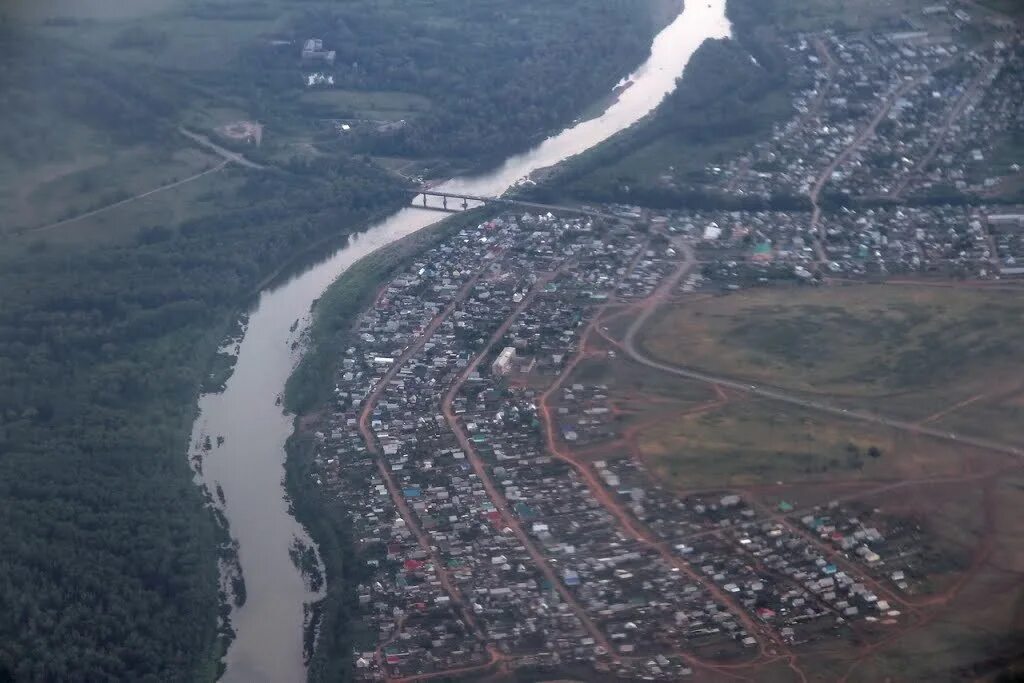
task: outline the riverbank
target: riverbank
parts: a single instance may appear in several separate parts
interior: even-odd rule
[[[476,225],[493,212],[488,208],[480,208],[453,215],[443,221],[419,230],[365,256],[355,263],[316,300],[311,311],[312,322],[302,341],[304,348],[301,360],[289,378],[284,391],[284,406],[287,411],[300,416],[320,406],[329,399],[335,371],[345,339],[354,319],[372,300],[381,284],[418,254],[434,246],[466,225]]]
[[[253,496],[256,487],[249,480],[258,475],[270,490],[270,476],[284,465],[293,523],[316,540],[328,577],[325,599],[296,589],[294,566],[279,572],[276,582],[250,592],[245,617],[250,620],[250,636],[238,640],[229,655],[228,673],[250,671],[258,660],[264,668],[275,666],[267,654],[294,647],[279,605],[297,606],[306,631],[297,651],[313,652],[308,669],[309,680],[338,680],[351,672],[351,642],[360,642],[359,633],[351,633],[348,592],[359,582],[360,563],[352,558],[346,523],[321,496],[309,475],[313,441],[308,428],[316,423],[308,417],[330,397],[335,364],[346,332],[356,314],[370,302],[381,281],[409,256],[420,251],[456,221],[480,222],[480,214],[464,214],[431,228],[440,217],[436,213],[407,207],[361,235],[321,263],[261,297],[241,352],[239,370],[229,385],[221,410],[237,428],[240,439],[252,445],[244,452],[232,439],[233,451],[222,465],[224,474],[244,483],[249,494],[234,505],[253,512],[237,516],[260,558],[253,570],[268,573],[266,555],[273,552],[266,523],[288,525],[277,517],[267,518],[266,496]],[[729,34],[722,0],[690,7],[653,40],[650,59],[629,75],[634,82],[603,115],[560,132],[528,152],[512,157],[490,173],[446,181],[438,189],[483,195],[498,195],[537,168],[555,164],[600,142],[650,112],[672,88],[692,54],[706,38]],[[286,416],[287,430],[281,427],[281,407],[275,415],[266,409],[267,393],[275,397],[286,383],[285,406],[303,414],[298,421]],[[261,635],[268,620],[275,622],[277,636],[271,641]],[[287,530],[276,545],[287,550],[293,546]],[[315,314],[310,322],[305,315],[315,301]],[[256,614],[266,611],[267,619],[256,621]],[[245,565],[246,540],[240,548]]]
[[[693,68],[684,72],[675,91],[656,109],[635,124],[589,150],[533,176],[539,184],[524,195],[539,201],[553,201],[567,197],[581,201],[634,203],[655,208],[687,207],[696,208],[724,207],[757,209],[772,208],[791,210],[805,208],[802,198],[778,197],[770,208],[767,201],[729,197],[681,188],[663,181],[668,173],[678,178],[701,172],[707,166],[735,156],[769,134],[774,124],[790,115],[792,88],[776,33],[762,24],[762,11],[753,0],[731,0],[726,10],[733,28],[732,37],[705,42],[693,56]]]
[[[303,637],[308,663],[308,679],[311,683],[344,680],[351,665],[352,644],[357,638],[350,615],[356,610],[355,589],[364,572],[350,533],[348,520],[323,500],[322,493],[312,478],[315,436],[323,418],[323,407],[329,399],[341,353],[356,317],[377,295],[380,285],[419,255],[469,225],[476,225],[492,213],[492,209],[480,208],[461,213],[398,240],[360,259],[332,284],[314,306],[314,318],[305,340],[306,350],[302,360],[288,381],[284,396],[285,407],[294,414],[294,432],[286,443],[285,486],[294,518],[306,528],[317,546],[326,575],[327,592],[323,599],[311,606]]]

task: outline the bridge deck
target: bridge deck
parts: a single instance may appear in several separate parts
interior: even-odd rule
[[[572,206],[545,204],[501,197],[490,197],[426,189],[414,189],[407,191],[415,197],[421,196],[425,198],[428,196],[481,202],[482,203],[498,203],[515,206],[551,211],[567,212],[609,219],[616,219],[613,215]],[[428,206],[424,208],[437,208]],[[452,210],[450,209],[438,209],[442,210]]]

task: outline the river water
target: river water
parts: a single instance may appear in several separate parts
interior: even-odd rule
[[[250,313],[248,327],[240,346],[235,370],[223,393],[202,396],[192,441],[223,436],[225,443],[211,450],[203,460],[203,479],[213,491],[218,484],[222,487],[231,534],[239,542],[239,558],[247,588],[247,602],[231,614],[236,636],[226,656],[227,668],[222,680],[231,683],[294,683],[305,679],[302,640],[304,605],[320,597],[308,589],[288,553],[296,538],[309,543],[308,535],[289,513],[283,486],[284,443],[292,431],[292,419],[275,403],[298,359],[291,346],[307,326],[311,303],[355,261],[379,248],[444,218],[445,214],[407,207],[350,239],[346,246],[288,281],[262,293]],[[706,39],[728,36],[730,28],[724,14],[725,0],[688,0],[686,9],[653,40],[650,58],[627,78],[632,83],[604,113],[549,138],[530,151],[510,158],[494,171],[479,176],[451,179],[439,188],[479,196],[496,196],[533,171],[552,165],[593,146],[644,117],[671,91],[693,52]]]

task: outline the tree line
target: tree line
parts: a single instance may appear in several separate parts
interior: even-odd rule
[[[323,38],[325,48],[336,51],[336,65],[311,67],[332,72],[337,88],[358,91],[395,91],[429,98],[431,107],[408,118],[406,125],[383,131],[372,129],[350,136],[353,150],[377,155],[454,158],[473,165],[495,163],[569,122],[595,100],[609,92],[619,79],[643,61],[661,20],[630,2],[573,0],[554,3],[529,0],[511,5],[501,0],[438,0],[397,3],[354,0],[307,10],[295,18],[290,34],[296,39],[286,47],[255,45],[243,56],[238,90],[258,90],[272,98],[265,106],[297,116],[292,99],[300,84],[296,75],[297,47],[305,37]]]
[[[128,680],[142,681],[213,680],[218,664],[217,526],[201,491],[193,484],[185,453],[197,394],[231,319],[259,284],[303,245],[351,230],[374,212],[406,202],[401,186],[377,168],[347,156],[261,173],[236,171],[242,183],[219,214],[173,226],[148,226],[132,244],[83,249],[38,240],[29,248],[6,247],[0,257],[0,545],[0,680],[77,681]]]

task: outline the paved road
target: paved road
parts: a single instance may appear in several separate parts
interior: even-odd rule
[[[907,432],[927,436],[961,445],[975,447],[1016,457],[1024,457],[1024,448],[980,437],[959,434],[864,410],[840,408],[818,399],[805,397],[774,386],[754,384],[738,379],[704,372],[696,369],[664,363],[649,357],[637,347],[636,336],[657,308],[656,304],[645,308],[630,326],[623,340],[623,349],[631,359],[648,367],[689,379],[715,384],[772,400],[848,419],[877,424]],[[682,265],[660,286],[653,296],[663,299],[673,291],[676,284],[697,265],[692,248],[688,245],[678,243],[686,258]]]

